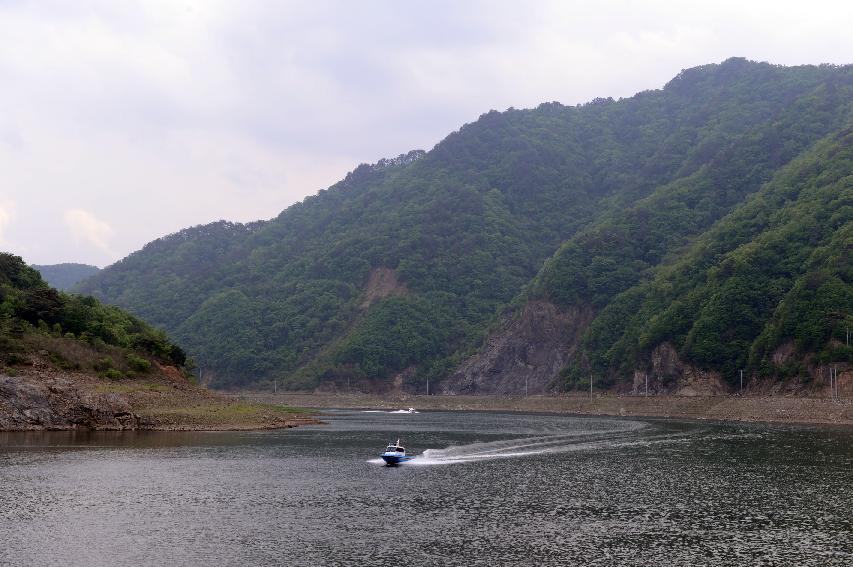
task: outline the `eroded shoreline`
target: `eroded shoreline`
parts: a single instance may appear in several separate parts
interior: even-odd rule
[[[288,392],[276,394],[256,391],[231,394],[235,398],[245,401],[310,408],[397,409],[412,407],[426,410],[473,411],[519,411],[565,413],[583,415],[611,415],[615,416],[802,424],[827,424],[853,426],[853,400],[834,401],[829,399],[779,396],[647,396],[631,396],[601,395],[591,398],[587,395],[537,396],[427,396],[396,394],[383,395],[367,394],[333,394]]]
[[[321,423],[311,415],[312,411],[275,404],[245,402],[208,390],[193,383],[174,368],[163,367],[143,378],[136,379],[108,380],[80,372],[57,371],[38,360],[14,377],[0,373],[0,431],[127,430],[150,431],[222,431],[278,429]]]

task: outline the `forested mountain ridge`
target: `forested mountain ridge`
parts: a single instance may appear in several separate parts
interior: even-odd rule
[[[298,387],[352,383],[382,388],[394,375],[409,389],[449,376],[480,345],[501,311],[535,297],[565,308],[586,305],[600,318],[612,302],[625,302],[623,295],[657,277],[657,271],[690,250],[688,246],[757,191],[789,162],[850,123],[853,82],[852,67],[810,66],[788,68],[735,59],[684,71],[663,88],[617,101],[601,99],[573,108],[550,102],[530,110],[493,111],[449,136],[429,152],[415,152],[371,166],[362,165],[336,185],[285,210],[274,220],[244,225],[222,222],[189,229],[152,243],[82,284],[82,290],[124,307],[171,331],[220,386],[238,385],[279,377]],[[368,279],[379,270],[392,270],[401,291],[364,302]],[[607,363],[614,380],[629,373],[627,367]],[[569,386],[580,370],[569,365],[562,383]]]
[[[850,362],[853,356],[846,334],[853,323],[853,128],[827,137],[779,171],[774,178],[667,262],[662,262],[645,278],[611,297],[593,319],[586,323],[564,367],[551,385],[559,388],[588,387],[590,374],[595,376],[600,386],[630,384],[632,378],[651,378],[653,390],[671,390],[687,372],[710,375],[720,388],[738,381],[740,369],[747,373],[747,385],[768,386],[767,379],[800,377],[801,385],[818,377],[827,363]],[[564,246],[546,266],[528,296],[529,301],[552,300],[565,311],[589,305],[591,300],[567,300],[566,287],[554,287],[554,274],[575,250]],[[597,248],[598,256],[576,265],[578,271],[603,263],[608,250]],[[626,248],[620,243],[610,247],[610,255],[624,256]]]
[[[49,285],[63,291],[69,291],[73,289],[76,284],[100,271],[98,267],[92,265],[76,263],[63,263],[51,265],[33,265],[32,267],[39,271],[41,275]]]
[[[239,402],[198,386],[192,374],[193,365],[182,349],[170,341],[165,333],[114,306],[103,304],[94,298],[62,292],[48,285],[34,268],[26,265],[19,256],[0,252],[0,431],[69,430],[210,430],[278,428],[317,422],[311,418],[285,407]]]
[[[8,253],[0,253],[0,350],[1,362],[11,366],[26,362],[27,355],[39,350],[59,367],[68,370],[93,371],[108,374],[110,378],[122,378],[122,373],[147,372],[152,360],[180,368],[187,364],[186,354],[181,348],[170,341],[166,334],[116,307],[102,304],[94,298],[61,292],[46,283],[37,270],[25,264],[21,258]],[[64,354],[73,351],[75,355],[84,352],[82,358],[91,358],[96,355],[121,355],[121,360],[105,358],[94,363],[93,367],[83,368],[80,361],[68,359]]]

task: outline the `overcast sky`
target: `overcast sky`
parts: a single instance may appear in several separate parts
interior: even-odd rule
[[[115,0],[85,2],[0,0],[0,248],[22,255],[30,263],[86,262],[104,267],[155,238],[195,224],[224,219],[243,221],[271,218],[287,206],[335,182],[355,166],[419,148],[429,149],[452,131],[490,109],[523,108],[554,100],[572,105],[599,96],[616,98],[661,86],[682,69],[737,56],[783,64],[853,63],[853,2],[656,2],[482,1],[377,2],[191,1],[136,2]]]

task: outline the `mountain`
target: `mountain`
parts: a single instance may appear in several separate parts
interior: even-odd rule
[[[33,265],[32,267],[39,271],[46,282],[51,286],[60,290],[66,291],[70,291],[81,281],[99,272],[100,268],[92,265],[73,263],[63,263],[52,265]]]
[[[291,387],[334,388],[350,383],[361,389],[397,387],[421,391],[428,378],[448,392],[517,392],[527,380],[533,391],[577,387],[593,371],[605,383],[624,386],[649,373],[659,389],[672,377],[656,371],[665,357],[678,381],[697,376],[726,388],[734,367],[774,379],[789,375],[815,356],[840,356],[833,343],[850,317],[850,304],[843,292],[830,318],[821,302],[793,292],[810,273],[826,274],[847,287],[850,210],[845,204],[846,130],[853,122],[853,66],[783,66],[732,59],[683,71],[663,88],[620,100],[598,99],[579,107],[549,103],[527,110],[492,111],[453,133],[428,152],[417,151],[354,169],[343,181],[291,207],[272,220],[243,225],[223,221],[165,236],[81,283],[81,290],[127,309],[168,330],[196,357],[203,372],[219,386],[245,385],[278,378]],[[773,285],[772,293],[739,296],[725,304],[734,283],[723,279],[731,262],[782,233],[785,215],[813,214],[818,203],[832,211],[834,221],[777,253],[787,262],[791,253],[803,263],[812,253],[841,262],[837,275],[816,257],[812,269],[799,264],[783,276],[769,272],[743,277],[754,285]],[[825,184],[826,204],[793,187],[815,167],[813,183],[823,183],[823,168],[839,172],[843,180]],[[802,312],[825,323],[820,335],[802,343],[792,324]],[[754,316],[741,327],[712,314],[747,305]],[[723,229],[747,214],[757,215],[753,232],[735,238]],[[767,353],[792,341],[794,346],[783,364]]]
[[[102,429],[118,430],[137,429],[193,430],[204,429],[256,429],[294,426],[317,421],[289,408],[241,402],[221,396],[195,384],[189,372],[191,365],[181,348],[171,342],[165,334],[115,307],[102,304],[93,298],[60,292],[43,281],[38,271],[26,265],[21,258],[7,253],[0,253],[0,431]]]
[[[139,319],[113,306],[103,304],[93,298],[64,293],[48,285],[37,270],[26,265],[21,258],[8,253],[0,253],[0,353],[7,364],[12,365],[32,350],[44,350],[42,343],[46,341],[62,345],[69,341],[79,342],[120,356],[119,368],[114,367],[113,362],[101,364],[102,368],[91,368],[102,373],[110,373],[118,377],[123,372],[132,374],[135,367],[150,367],[151,359],[183,368],[187,356],[182,349],[170,341],[164,332],[153,328]],[[80,366],[79,361],[68,360],[58,350],[55,354],[57,364],[77,371]],[[68,352],[81,349],[70,348]]]
[[[853,360],[846,333],[853,323],[853,128],[826,137],[775,173],[772,179],[708,229],[651,268],[642,263],[662,238],[661,227],[672,236],[679,201],[671,194],[666,204],[644,201],[581,232],[561,246],[527,290],[521,307],[508,316],[487,347],[470,359],[444,383],[447,390],[462,392],[493,391],[509,379],[503,391],[518,391],[517,379],[532,378],[537,387],[588,388],[591,375],[600,386],[644,389],[650,378],[652,391],[681,390],[728,391],[734,389],[744,369],[752,389],[773,389],[781,378],[798,378],[801,386],[818,386],[814,382],[828,375],[827,364]],[[560,362],[550,367],[541,360],[550,356]],[[528,350],[518,357],[519,342]],[[544,337],[529,341],[537,332]]]

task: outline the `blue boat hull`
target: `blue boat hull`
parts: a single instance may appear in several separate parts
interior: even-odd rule
[[[412,456],[385,455],[380,455],[387,465],[397,465],[403,463],[412,459]]]

